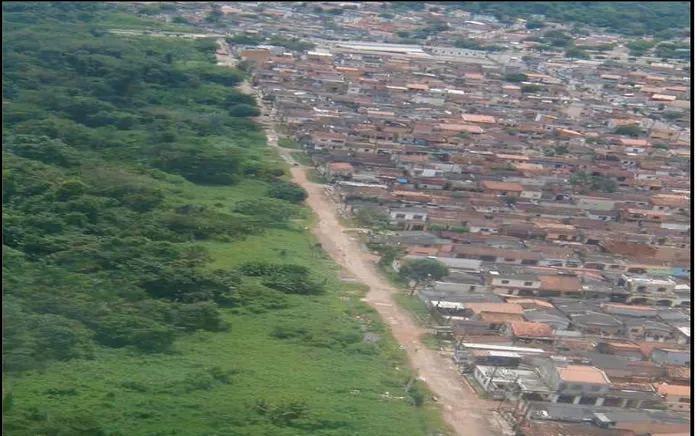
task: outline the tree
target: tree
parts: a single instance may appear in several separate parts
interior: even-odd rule
[[[648,52],[654,46],[653,42],[641,39],[643,40],[634,40],[626,43],[626,47],[630,50],[630,54],[633,56],[642,56]]]
[[[674,121],[679,119],[683,117],[683,113],[681,112],[666,112],[661,115],[664,119],[671,121]]]
[[[526,22],[526,26],[525,24],[526,29],[540,29],[545,27],[545,26],[544,22],[535,20],[531,20]]]
[[[294,205],[285,200],[274,198],[259,198],[255,199],[244,200],[236,203],[232,210],[234,212],[246,215],[252,215],[262,219],[269,219],[273,222],[278,223],[285,222],[293,217],[298,215],[299,209]]]
[[[644,132],[640,126],[632,124],[634,125],[628,125],[620,126],[615,129],[615,134],[633,137],[639,137],[644,135]]]
[[[205,21],[209,23],[218,23],[224,15],[224,14],[221,9],[217,6],[216,6],[205,16]]]
[[[228,112],[232,117],[246,118],[249,117],[257,117],[261,115],[260,111],[257,107],[246,104],[238,104],[231,107]]]
[[[421,286],[430,280],[438,280],[449,275],[449,268],[442,263],[434,259],[422,259],[418,260],[410,260],[403,262],[399,269],[399,277],[410,282],[414,281],[414,284],[410,290],[410,295],[414,295],[417,287]]]
[[[532,84],[526,84],[521,86],[521,92],[525,94],[528,93],[534,93],[539,92],[543,89],[540,85]]]
[[[569,48],[565,53],[565,57],[571,58],[574,59],[590,59],[590,55],[584,50],[579,47],[574,46],[574,47]]]
[[[305,189],[295,183],[281,180],[277,180],[269,187],[269,194],[271,197],[288,201],[297,204],[304,202],[308,195]]]
[[[363,206],[356,212],[355,217],[358,225],[365,228],[369,228],[377,230],[385,229],[389,227],[389,218],[387,214],[379,209],[374,207]]]
[[[514,74],[507,74],[504,76],[504,80],[510,82],[521,82],[526,81],[528,80],[528,76],[526,74],[522,73],[516,73]]]

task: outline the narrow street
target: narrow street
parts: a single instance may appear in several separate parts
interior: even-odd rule
[[[394,302],[392,295],[400,291],[390,284],[377,270],[371,256],[361,250],[359,243],[350,236],[338,218],[338,205],[326,195],[324,185],[310,182],[306,176],[307,168],[296,163],[288,151],[278,146],[278,135],[266,111],[262,110],[263,115],[258,121],[264,126],[269,145],[277,149],[282,158],[291,164],[292,180],[308,191],[307,203],[320,219],[312,230],[333,260],[350,274],[370,288],[363,300],[377,311],[390,328],[395,338],[406,350],[411,366],[437,397],[443,408],[445,420],[459,436],[496,436],[511,434],[508,425],[493,411],[499,403],[480,399],[461,375],[453,362],[419,343],[424,330],[416,325],[408,312]],[[257,92],[245,81],[239,88],[241,91],[258,97]],[[219,65],[232,65],[232,55],[218,55]]]

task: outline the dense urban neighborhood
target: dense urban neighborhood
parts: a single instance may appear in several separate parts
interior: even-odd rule
[[[263,4],[262,24],[250,24],[241,35],[227,38],[231,51],[253,70],[253,83],[288,147],[303,148],[317,177],[325,181],[327,194],[339,204],[343,216],[372,231],[364,241],[381,259],[381,265],[397,274],[403,265],[431,258],[449,269],[447,276],[426,280],[416,291],[437,337],[450,339],[454,362],[482,396],[501,401],[500,411],[524,434],[659,434],[688,432],[690,407],[691,277],[690,143],[691,131],[689,57],[645,54],[632,58],[634,39],[595,31],[577,37],[569,26],[550,23],[532,30],[523,19],[506,26],[493,17],[461,11],[442,12],[438,6],[389,19],[375,3],[318,5],[341,10],[333,40],[313,39],[311,19],[286,5]],[[284,17],[278,32],[303,32],[313,48],[244,43],[270,31],[268,18]],[[447,22],[447,29],[419,44],[389,43],[396,34],[413,32],[418,22]],[[548,50],[541,44],[553,38],[573,39],[576,47],[563,52]],[[222,11],[245,20],[245,8],[239,5]],[[462,39],[473,42],[469,48],[451,43]],[[495,44],[495,52],[480,49]]]
[[[188,29],[137,31],[116,25],[108,31],[113,35],[176,39],[210,39],[216,42],[218,69],[233,68],[247,75],[239,90],[255,97],[258,107],[243,99],[227,108],[232,116],[257,120],[264,128],[269,143],[290,166],[293,180],[308,191],[307,202],[317,215],[319,243],[345,271],[344,281],[362,282],[371,289],[364,300],[380,314],[419,375],[408,380],[405,396],[416,379],[428,386],[432,403],[441,408],[452,431],[459,435],[672,436],[691,434],[691,265],[691,24],[645,28],[611,24],[615,14],[624,22],[633,13],[620,6],[607,12],[607,24],[567,21],[550,5],[537,12],[506,12],[475,2],[420,3],[418,7],[408,2],[132,2],[128,7],[139,16]],[[689,3],[675,2],[673,6],[689,14]]]

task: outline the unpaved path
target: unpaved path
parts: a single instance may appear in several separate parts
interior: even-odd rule
[[[506,425],[493,412],[498,403],[482,400],[472,390],[452,362],[434,350],[430,350],[420,344],[420,337],[427,331],[417,326],[410,315],[393,301],[392,294],[399,292],[377,270],[371,256],[362,251],[358,242],[345,232],[346,228],[339,222],[337,215],[338,206],[326,194],[324,185],[313,183],[306,178],[306,167],[298,165],[291,168],[293,180],[308,191],[307,202],[319,218],[316,225],[312,229],[324,248],[337,264],[370,288],[363,300],[376,310],[390,327],[394,337],[406,349],[411,366],[426,383],[442,404],[446,421],[459,436],[492,436],[504,434]],[[266,127],[270,146],[277,147],[283,159],[293,161],[289,152],[277,146],[278,136],[268,122],[263,122]]]
[[[307,202],[319,218],[316,225],[312,229],[324,248],[337,264],[370,288],[363,300],[377,311],[389,326],[395,338],[406,350],[411,366],[437,397],[443,407],[445,420],[459,436],[498,436],[511,433],[506,424],[493,412],[498,403],[480,399],[460,374],[452,362],[435,351],[421,345],[420,337],[426,332],[417,326],[409,314],[394,302],[392,295],[399,292],[377,270],[371,256],[361,250],[359,243],[346,233],[337,216],[338,207],[325,193],[324,185],[312,183],[306,177],[306,168],[294,162],[290,153],[277,145],[278,135],[270,119],[263,115],[259,120],[266,130],[269,145],[277,149],[282,158],[293,165],[291,170],[294,181],[307,190],[308,194]],[[240,91],[258,96],[256,91],[245,81],[240,87]],[[230,65],[232,56],[218,55],[219,64]]]
[[[446,422],[451,425],[456,434],[463,436],[491,436],[503,434],[499,420],[494,418],[493,410],[498,404],[482,400],[471,389],[452,363],[435,351],[419,345],[423,330],[416,326],[409,314],[394,302],[392,294],[399,292],[377,271],[374,265],[361,250],[357,242],[351,239],[337,219],[336,206],[324,193],[324,186],[309,182],[306,177],[304,167],[298,166],[292,168],[293,180],[307,190],[309,195],[307,201],[319,218],[317,224],[313,229],[323,247],[337,263],[370,288],[364,299],[367,303],[377,311],[388,325],[397,341],[406,348],[410,363],[443,405]]]

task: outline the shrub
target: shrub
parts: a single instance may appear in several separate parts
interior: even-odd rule
[[[294,203],[302,203],[307,197],[307,193],[305,189],[294,183],[280,180],[273,183],[269,189],[269,195],[274,198],[281,199]]]

